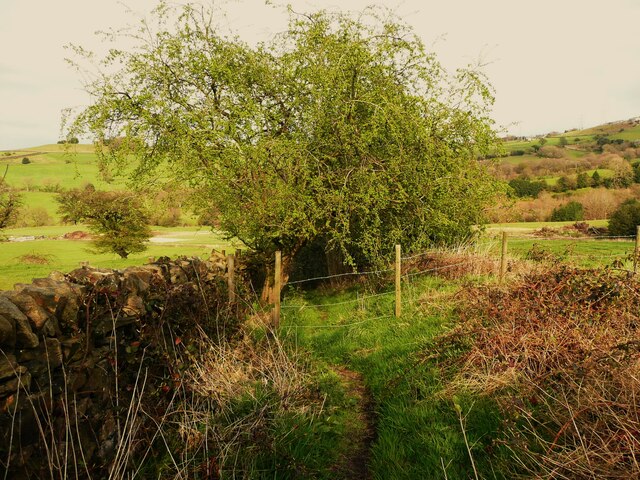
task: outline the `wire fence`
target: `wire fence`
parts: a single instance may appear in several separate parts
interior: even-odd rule
[[[396,244],[396,262],[392,267],[372,270],[347,272],[331,275],[318,276],[287,282],[285,286],[299,286],[313,282],[347,278],[359,278],[379,277],[371,284],[378,288],[386,282],[388,287],[395,286],[393,290],[364,294],[356,293],[357,297],[334,302],[316,303],[305,301],[296,288],[292,303],[287,303],[288,291],[285,291],[285,302],[281,305],[282,295],[281,255],[278,251],[276,255],[272,318],[275,327],[280,328],[281,310],[291,313],[314,309],[328,309],[342,306],[353,305],[357,308],[348,314],[357,320],[335,324],[281,325],[285,329],[316,328],[345,328],[380,319],[400,317],[402,304],[408,305],[411,300],[407,296],[403,297],[403,283],[405,288],[418,276],[447,274],[463,276],[470,273],[493,275],[499,283],[503,282],[508,270],[526,260],[532,262],[571,263],[575,265],[636,273],[640,262],[640,238],[636,236],[594,236],[574,237],[554,236],[536,237],[508,236],[504,231],[501,238],[487,239],[448,250],[436,249],[402,256],[400,246]],[[230,302],[242,300],[234,284],[235,255],[227,255],[227,262]],[[375,301],[386,297],[394,297],[395,312],[383,313],[378,310],[389,308],[388,303],[376,306]],[[364,309],[384,314],[373,317],[361,318]],[[395,280],[391,279],[391,272],[395,272]]]

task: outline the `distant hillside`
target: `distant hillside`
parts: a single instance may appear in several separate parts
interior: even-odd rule
[[[631,119],[612,122],[581,130],[570,130],[565,132],[560,136],[569,137],[593,136],[600,135],[605,135],[615,139],[632,140],[636,140],[640,141],[640,117],[636,117]]]

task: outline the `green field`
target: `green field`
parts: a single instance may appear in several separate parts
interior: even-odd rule
[[[631,128],[626,129],[622,132],[618,132],[610,136],[613,139],[620,139],[630,141],[640,141],[640,124]]]
[[[594,169],[585,171],[590,178],[597,169],[599,175],[601,179],[608,178],[613,178],[615,173],[614,171],[609,169],[604,168]],[[550,186],[554,186],[557,185],[558,181],[562,176],[554,176],[552,177],[545,177],[541,178]],[[575,179],[575,175],[571,175],[574,177]]]
[[[195,230],[191,228],[157,228],[145,252],[130,255],[126,260],[114,254],[96,254],[91,251],[91,242],[86,240],[66,240],[58,238],[68,232],[87,229],[82,226],[56,226],[57,227],[27,228],[6,230],[4,234],[10,237],[42,236],[46,238],[19,242],[0,242],[0,289],[11,289],[15,283],[28,283],[34,278],[46,277],[51,271],[60,271],[65,273],[78,267],[81,262],[87,262],[92,266],[104,268],[119,268],[147,263],[149,257],[169,256],[173,258],[184,255],[207,258],[213,249],[234,251],[243,246],[237,241],[224,239],[222,235],[206,229]]]
[[[124,188],[125,182],[121,179],[117,179],[111,182],[107,182],[102,178],[98,168],[96,155],[92,153],[80,153],[72,155],[61,152],[44,153],[28,157],[31,163],[23,164],[19,158],[5,161],[0,156],[0,168],[4,163],[9,165],[6,180],[9,185],[24,190],[49,190],[77,188],[90,182],[98,189],[109,189]]]

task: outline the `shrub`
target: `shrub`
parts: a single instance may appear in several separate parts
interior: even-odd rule
[[[556,208],[555,208],[552,213],[550,217],[550,221],[580,221],[584,219],[584,211],[583,207],[581,203],[576,201],[572,201],[564,205]]]
[[[31,162],[29,158],[27,157],[23,157],[21,162],[23,165],[30,164]]]
[[[546,158],[561,158],[566,154],[561,148],[549,145],[545,145],[540,147],[537,152],[538,156]]]
[[[591,180],[589,176],[586,172],[579,173],[576,179],[576,187],[579,188],[586,188],[590,186],[591,184]]]
[[[528,179],[524,178],[517,178],[507,182],[512,189],[517,197],[537,197],[541,191],[545,190],[546,186],[546,182],[542,181],[532,181]]]
[[[454,379],[447,392],[476,392],[497,402],[504,418],[503,438],[497,439],[499,443],[506,443],[513,457],[511,473],[504,478],[571,479],[604,478],[640,478],[639,406],[640,376],[639,322],[640,292],[639,283],[626,275],[608,270],[573,270],[567,267],[530,275],[507,289],[488,289],[484,286],[466,291],[459,325],[424,351],[450,370]]]
[[[585,220],[603,219],[610,218],[611,214],[625,201],[629,199],[634,194],[628,189],[610,190],[602,187],[598,187],[585,192],[578,200],[582,203],[584,210]]]
[[[612,214],[608,224],[609,233],[613,236],[626,236],[635,235],[637,226],[640,225],[640,201],[634,199],[630,199],[625,202],[617,209]]]
[[[44,207],[22,207],[19,212],[18,217],[15,222],[15,227],[38,227],[52,225],[54,222],[52,218]]]

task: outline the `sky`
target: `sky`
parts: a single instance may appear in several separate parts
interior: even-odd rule
[[[304,12],[323,8],[333,10],[360,10],[368,5],[388,6],[412,26],[427,46],[449,70],[480,62],[496,92],[493,117],[499,127],[514,135],[533,135],[589,126],[640,116],[640,0],[412,0],[369,1],[365,0],[288,0],[295,11]],[[96,32],[136,23],[156,6],[156,0],[0,0],[0,151],[53,143],[60,139],[61,110],[85,106],[91,100],[82,89],[81,76],[64,61],[70,54],[63,46],[72,43],[97,52],[105,48]],[[285,9],[268,5],[262,0],[231,0],[224,4],[229,27],[250,43],[266,38],[286,28]]]

